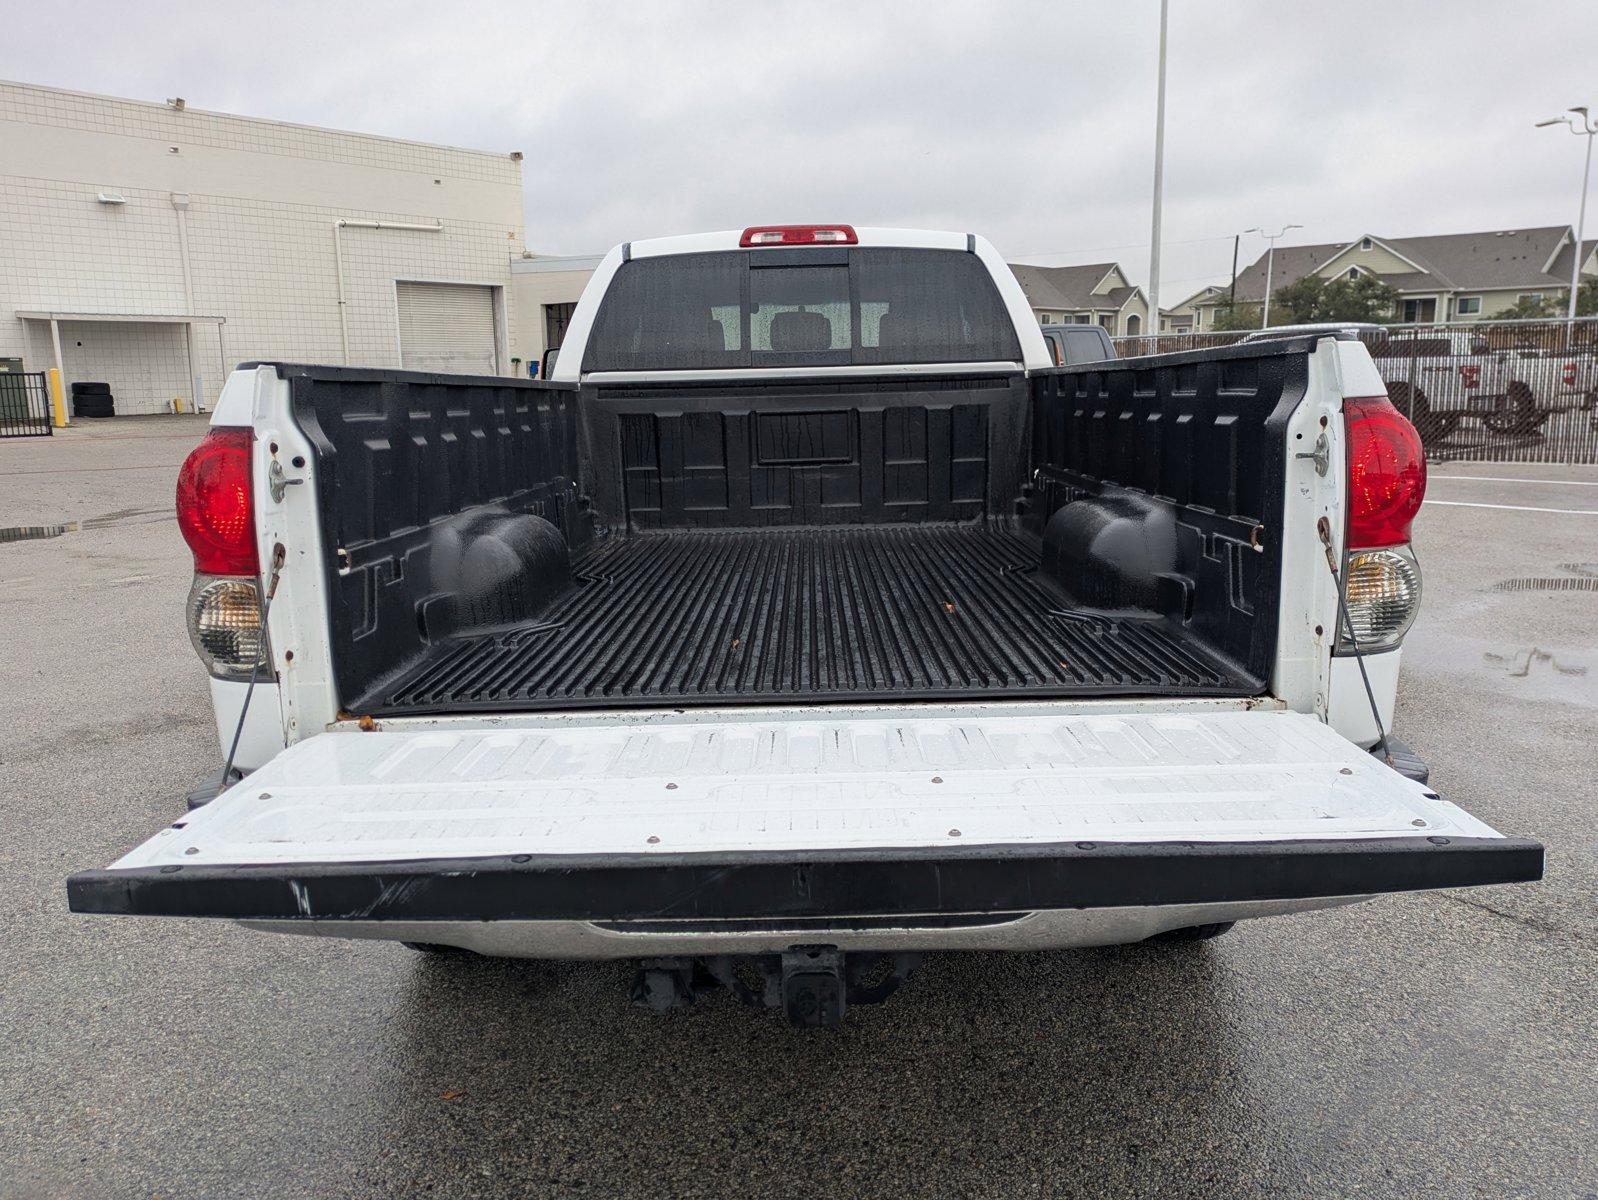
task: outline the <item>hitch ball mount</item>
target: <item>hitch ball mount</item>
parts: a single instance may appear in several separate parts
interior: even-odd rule
[[[794,1027],[835,1027],[841,1023],[850,1004],[881,1003],[920,967],[924,956],[917,953],[844,952],[833,946],[796,946],[777,954],[656,958],[641,962],[631,990],[634,1003],[660,1014],[686,1007],[700,995],[723,987],[748,1006],[781,1010]]]

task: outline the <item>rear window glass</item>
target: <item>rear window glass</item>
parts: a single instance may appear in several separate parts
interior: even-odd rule
[[[822,366],[1019,360],[1020,350],[1009,316],[989,275],[975,255],[959,251],[882,248],[718,252],[636,259],[622,265],[604,297],[584,358],[583,371],[708,369],[772,366]]]

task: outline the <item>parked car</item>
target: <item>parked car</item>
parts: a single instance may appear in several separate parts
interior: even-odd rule
[[[75,912],[227,918],[266,931],[402,941],[426,952],[641,960],[634,998],[659,1010],[687,1002],[707,978],[800,1024],[834,1024],[849,1003],[883,998],[927,950],[1052,948],[1215,937],[1240,920],[1347,904],[1384,893],[1531,880],[1542,874],[1542,847],[1500,834],[1440,797],[1391,730],[1402,645],[1422,597],[1410,526],[1424,495],[1424,454],[1360,342],[1320,336],[1058,367],[1014,276],[989,243],[976,235],[840,226],[766,227],[621,245],[604,258],[576,311],[549,382],[255,362],[235,371],[178,482],[177,519],[196,561],[187,622],[210,679],[223,766],[186,811],[108,868],[75,874],[67,888]]]
[[[1055,366],[1068,366],[1117,358],[1116,350],[1107,330],[1095,324],[1048,324],[1039,327]]]

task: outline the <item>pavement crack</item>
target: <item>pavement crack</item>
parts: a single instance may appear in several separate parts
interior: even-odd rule
[[[1542,932],[1571,937],[1583,942],[1592,942],[1592,935],[1545,920],[1507,911],[1490,904],[1446,891],[1441,891],[1436,894],[1441,898],[1493,915],[1522,926]]]

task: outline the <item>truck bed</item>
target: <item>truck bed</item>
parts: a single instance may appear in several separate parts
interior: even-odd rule
[[[1139,611],[1127,615],[1073,612],[1071,598],[1038,571],[1041,543],[1011,521],[886,526],[674,531],[599,538],[572,559],[573,583],[532,620],[516,627],[447,639],[360,699],[356,712],[383,714],[600,706],[679,699],[688,703],[830,701],[857,699],[1150,694],[1248,695],[1264,685],[1211,653],[1177,623]]]

